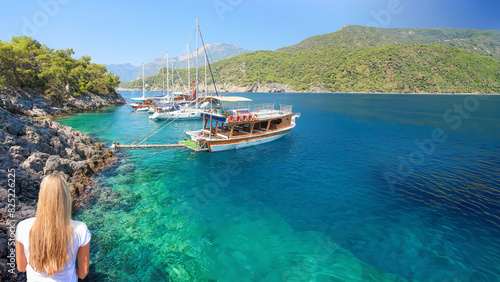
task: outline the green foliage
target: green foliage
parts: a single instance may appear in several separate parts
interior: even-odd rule
[[[38,86],[43,83],[35,74],[41,67],[40,63],[36,60],[37,56],[48,52],[48,48],[40,44],[39,42],[28,37],[13,37],[11,44],[0,41],[0,71],[2,79],[0,81],[0,87],[6,87],[10,85],[15,85],[19,87],[24,87],[30,85],[34,85]]]
[[[69,95],[77,96],[89,93],[109,94],[114,92],[119,83],[119,78],[115,75],[107,72],[105,66],[91,63],[91,56],[83,56],[79,59],[71,58],[74,53],[73,49],[59,50],[53,50],[33,39],[29,37],[21,36],[23,37],[13,37],[11,43],[0,41],[0,88],[13,87],[17,87],[21,88],[26,87],[38,89],[52,97],[57,101],[61,101]]]
[[[301,92],[317,87],[334,92],[369,92],[442,93],[500,93],[500,62],[495,60],[453,48],[429,45],[406,44],[381,47],[350,49],[338,49],[334,48],[296,52],[258,51],[244,54],[217,62],[217,67],[224,83],[225,82],[240,86],[248,86],[256,84],[281,83]],[[145,78],[150,87],[161,87],[161,73]],[[142,80],[136,80],[125,86],[138,88],[142,87]],[[180,70],[181,77],[186,81],[185,70]]]
[[[381,47],[400,44],[411,44],[409,43],[436,45],[461,49],[467,51],[498,60],[500,60],[500,31],[493,30],[487,31],[481,31],[469,29],[449,28],[382,28],[349,25],[342,27],[338,32],[310,37],[295,45],[278,49],[278,51],[289,52],[295,52],[326,49],[332,48],[339,49],[369,48],[374,47]]]

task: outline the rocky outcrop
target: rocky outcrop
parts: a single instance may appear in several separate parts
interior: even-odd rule
[[[113,105],[124,104],[125,102],[123,97],[116,93],[105,95],[91,94],[85,95],[81,95],[77,97],[72,96],[64,100],[62,107],[56,102],[32,89],[7,89],[5,90],[0,90],[0,107],[5,109],[10,112],[32,117],[42,117],[50,115],[58,115],[68,113],[80,112],[96,110],[103,107]]]
[[[74,203],[77,208],[85,201],[90,189],[90,176],[94,173],[101,170],[114,160],[113,154],[101,144],[96,142],[86,135],[67,126],[62,125],[49,119],[31,118],[36,117],[92,110],[109,105],[121,103],[124,99],[117,94],[119,97],[95,95],[69,99],[62,108],[54,106],[51,101],[32,90],[5,90],[0,92],[1,99],[0,104],[0,281],[24,281],[24,274],[12,275],[9,255],[11,246],[8,245],[16,229],[10,227],[22,219],[35,216],[36,212],[36,203],[41,181],[43,177],[55,171],[61,173],[68,182]]]

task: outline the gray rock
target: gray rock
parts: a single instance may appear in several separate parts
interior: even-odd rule
[[[10,146],[9,153],[12,154],[21,155],[25,157],[25,158],[30,156],[31,151],[29,147],[28,148],[19,146],[12,146],[11,148]]]
[[[35,91],[28,89],[24,89],[20,90],[9,91],[5,90],[0,90],[0,107],[12,113],[16,114],[20,113],[27,116],[35,116],[40,117],[50,115],[81,111],[85,111],[93,109],[97,109],[104,106],[111,105],[121,104],[125,103],[124,99],[119,94],[115,93],[107,95],[90,94],[77,97],[70,97],[66,100],[64,102],[62,109],[47,97],[41,95]]]
[[[18,154],[12,154],[11,157],[12,162],[17,165],[22,163],[27,158],[22,155]]]
[[[41,117],[49,115],[49,113],[43,109],[40,109],[36,107],[31,110],[26,111],[26,114],[29,116],[37,117]]]
[[[72,170],[75,175],[81,174],[86,175],[88,175],[90,171],[90,169],[89,165],[87,161],[72,161],[70,165]]]
[[[45,168],[46,163],[50,156],[49,154],[45,153],[36,152],[26,159],[21,165],[21,167],[27,170],[31,170],[35,172],[45,171],[44,170],[44,166]]]
[[[63,159],[57,155],[51,155],[48,159],[43,170],[45,176],[46,175],[50,174],[56,171],[63,172],[64,174],[71,175],[73,174],[73,170],[71,166],[72,161],[65,159]]]
[[[69,111],[73,112],[99,108],[106,105],[124,103],[123,98],[117,94],[106,96],[92,94],[77,98],[71,97],[62,107],[57,107],[47,98],[30,89],[20,90],[0,90],[0,183],[8,183],[8,170],[15,169],[15,176],[16,210],[14,220],[36,216],[36,203],[41,181],[44,176],[54,171],[60,171],[69,184],[73,186],[95,171],[97,167],[103,167],[103,148],[98,143],[94,144],[91,138],[67,126],[62,125],[49,119],[42,120],[29,118],[36,116],[43,116],[63,113]],[[0,221],[0,281],[14,281],[15,277],[6,274],[5,238],[1,235],[6,232],[6,221]],[[5,218],[4,214],[8,192],[2,184],[0,191],[0,218]],[[18,274],[18,281],[24,281],[25,276]]]

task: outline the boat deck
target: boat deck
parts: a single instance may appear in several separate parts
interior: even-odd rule
[[[182,140],[184,141],[179,141],[179,144],[185,148],[187,148],[196,151],[206,151],[209,149],[207,148],[201,148],[197,142],[192,140]]]
[[[253,129],[252,134],[250,133],[249,128],[244,128],[240,126],[236,127],[233,131],[233,133],[232,138],[239,137],[250,136],[259,135],[263,133],[274,131],[278,129],[278,127],[274,125],[271,125],[268,132],[265,128]],[[218,127],[217,130],[217,139],[229,139],[231,131],[229,127]],[[202,132],[207,135],[210,135],[210,130],[208,129],[203,129]],[[212,138],[214,137],[215,133],[215,128],[213,128],[211,134]]]

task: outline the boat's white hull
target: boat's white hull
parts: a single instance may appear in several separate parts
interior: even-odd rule
[[[218,145],[212,144],[210,146],[210,152],[217,152],[245,148],[258,145],[263,144],[274,141],[286,135],[289,131],[289,130],[281,134],[274,136],[261,139],[249,140],[242,141],[237,143],[227,144]]]
[[[200,112],[192,112],[188,111],[190,112],[178,112],[158,113],[154,113],[151,117],[150,115],[150,119],[157,120],[181,120],[198,119],[202,116]]]
[[[139,112],[148,112],[149,108],[150,107],[141,107],[143,108],[138,108],[134,109],[134,111]]]

